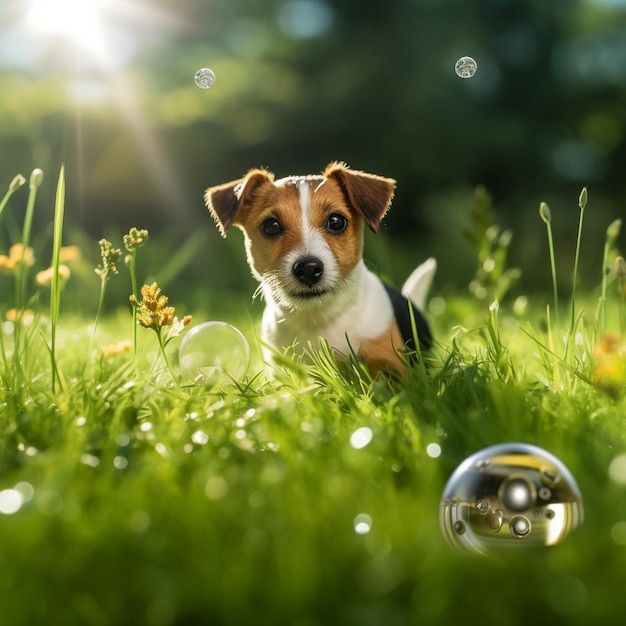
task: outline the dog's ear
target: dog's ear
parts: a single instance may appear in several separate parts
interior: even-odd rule
[[[242,207],[254,196],[254,192],[263,184],[274,180],[274,174],[264,169],[251,169],[246,176],[240,179],[209,188],[205,191],[204,198],[207,206],[215,221],[222,236],[225,237],[230,227],[238,223]]]
[[[345,163],[333,162],[328,165],[322,174],[327,178],[336,180],[340,186],[350,206],[356,210],[363,218],[365,222],[374,233],[378,232],[380,222],[390,206],[394,193],[396,181],[392,179],[359,171],[351,170]]]

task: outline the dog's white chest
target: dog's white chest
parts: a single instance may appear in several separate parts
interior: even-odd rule
[[[329,294],[317,301],[312,301],[310,307],[304,310],[292,311],[283,311],[270,300],[264,312],[262,332],[264,341],[279,349],[286,348],[296,344],[301,349],[307,348],[310,343],[314,347],[318,346],[320,338],[324,338],[334,349],[348,355],[351,349],[358,353],[362,343],[378,337],[391,327],[393,320],[393,310],[382,282],[366,268],[361,260],[341,293]]]

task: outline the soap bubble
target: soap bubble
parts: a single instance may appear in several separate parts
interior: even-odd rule
[[[247,371],[250,361],[250,348],[247,340],[239,330],[230,324],[219,321],[211,321],[196,325],[182,339],[179,350],[179,364],[183,376],[200,384],[211,382],[224,382],[241,379]]]
[[[215,73],[209,68],[201,68],[195,73],[194,77],[194,81],[197,86],[202,89],[208,89],[214,85],[216,78]]]
[[[449,479],[444,489],[440,505],[440,526],[445,539],[451,545],[484,554],[492,554],[501,548],[512,548],[555,545],[583,522],[583,507],[581,494],[573,476],[561,461],[545,450],[528,444],[510,443],[493,446],[475,453],[458,466]]]
[[[476,72],[478,67],[476,62],[473,58],[468,56],[460,57],[455,64],[455,71],[458,76],[465,79],[473,77]]]

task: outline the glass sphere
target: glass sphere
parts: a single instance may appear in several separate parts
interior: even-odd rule
[[[197,86],[202,89],[208,89],[214,85],[216,78],[215,73],[209,68],[201,68],[195,73],[194,77],[194,81]]]
[[[209,383],[226,382],[230,380],[240,380],[246,374],[250,361],[250,348],[248,342],[242,333],[235,327],[225,322],[217,321],[210,321],[194,326],[182,339],[179,349],[179,364],[181,372],[185,378],[200,384]]]
[[[581,494],[574,478],[565,465],[552,454],[536,446],[520,443],[507,443],[486,448],[469,457],[453,472],[444,489],[440,505],[440,526],[446,541],[453,546],[485,554],[491,554],[502,548],[516,548],[528,546],[547,546],[557,544],[583,522],[583,507]]]

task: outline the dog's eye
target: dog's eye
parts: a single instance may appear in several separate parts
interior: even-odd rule
[[[348,221],[346,217],[340,214],[336,213],[332,213],[328,218],[326,225],[327,231],[334,234],[339,234],[345,231],[348,225]]]
[[[268,237],[276,237],[280,235],[284,230],[280,222],[275,218],[268,218],[262,222],[260,226],[262,233]]]

